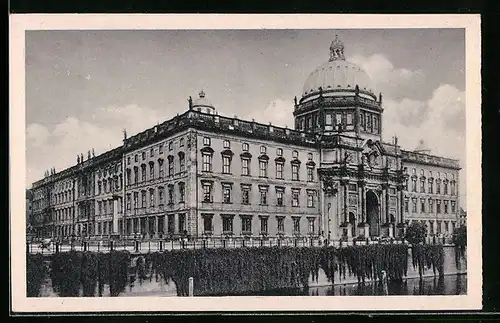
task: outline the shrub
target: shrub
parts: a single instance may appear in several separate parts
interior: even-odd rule
[[[419,222],[412,222],[408,227],[406,231],[405,238],[410,244],[415,245],[420,243],[424,243],[427,235],[427,230],[425,225]]]

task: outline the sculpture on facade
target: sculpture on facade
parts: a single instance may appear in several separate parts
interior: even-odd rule
[[[338,183],[334,181],[332,176],[324,176],[322,180],[323,182],[323,189],[326,196],[333,196],[337,194],[338,190]]]

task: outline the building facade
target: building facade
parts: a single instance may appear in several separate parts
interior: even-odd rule
[[[300,99],[295,98],[295,129],[220,116],[202,90],[195,100],[189,98],[189,108],[186,112],[131,137],[124,133],[123,145],[96,157],[89,152],[87,160],[78,155],[77,165],[58,173],[53,172],[40,181],[33,184],[33,210],[39,234],[66,237],[70,235],[100,238],[108,237],[161,239],[182,237],[221,239],[227,238],[308,237],[327,239],[352,239],[356,237],[401,236],[409,223],[417,220],[426,224],[430,235],[449,235],[459,223],[459,165],[457,160],[432,155],[422,142],[417,151],[402,150],[395,137],[390,143],[382,140],[383,109],[382,95],[375,95],[370,78],[361,68],[345,60],[343,43],[336,37],[331,44],[329,60],[312,72],[307,78]]]

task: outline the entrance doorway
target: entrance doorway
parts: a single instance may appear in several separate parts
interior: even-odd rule
[[[349,212],[349,222],[351,225],[351,236],[354,237],[356,236],[356,218],[354,214],[355,213]]]
[[[379,204],[378,199],[376,195],[373,191],[369,190],[366,194],[366,202],[367,222],[369,225],[369,231],[371,237],[375,236],[379,236]]]

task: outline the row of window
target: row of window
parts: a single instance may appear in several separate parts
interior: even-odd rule
[[[158,146],[158,154],[161,155],[164,153],[164,145],[165,144],[161,143]],[[174,141],[169,141],[167,145],[168,149],[168,151],[173,151],[174,149]],[[149,150],[149,157],[154,157],[155,155],[155,147],[150,147]],[[147,151],[145,150],[140,153],[141,159],[143,161],[145,161],[147,157]],[[179,141],[179,147],[181,148],[185,146],[184,139],[185,138],[180,138]],[[139,153],[134,154],[134,162],[139,162]],[[131,156],[127,156],[127,165],[131,165]]]
[[[166,216],[167,223],[165,228],[164,222],[166,217],[163,215],[156,217],[130,218],[125,222],[126,226],[125,230],[126,234],[131,235],[136,233],[139,234],[156,234],[163,233],[161,234],[170,233],[168,234],[184,233],[186,230],[186,213],[181,213],[177,215],[177,226],[176,223],[176,214],[170,214]]]
[[[254,228],[252,228],[252,215],[239,215],[240,233],[243,234],[250,234],[254,233]],[[234,234],[234,215],[221,215],[222,229],[223,234]],[[204,234],[210,234],[214,231],[213,220],[213,214],[202,214],[203,220]],[[276,216],[275,219],[276,232],[279,234],[284,234],[285,230],[285,224],[286,216]],[[268,234],[269,220],[268,216],[259,216],[260,226],[260,234]],[[291,219],[293,222],[293,234],[301,234],[301,216],[292,216]],[[310,217],[308,219],[308,233],[313,234],[315,233],[315,226],[316,218]]]
[[[149,163],[149,170],[147,165],[143,164],[139,167],[134,165],[133,170],[128,167],[126,173],[127,179],[127,185],[148,181],[146,180],[152,180],[158,178],[164,178],[165,171],[164,160],[160,158],[157,162],[151,161]],[[175,157],[170,154],[167,158],[168,177],[173,177],[175,174]],[[181,152],[178,154],[179,166],[179,172],[181,173],[185,172],[185,154]],[[132,177],[132,173],[135,175]],[[155,168],[155,163],[157,165]]]
[[[70,220],[73,218],[75,211],[74,207],[69,207],[67,208],[55,210],[55,215],[56,221],[60,222]]]
[[[102,215],[113,214],[114,212],[114,200],[109,199],[111,200],[106,200],[98,201],[97,204],[97,210],[96,215]],[[120,213],[122,212],[122,199],[118,197],[117,204],[117,212]]]
[[[209,152],[202,152],[202,172],[213,172],[213,153]],[[221,170],[222,174],[232,174],[232,156],[228,155],[222,155],[222,168]],[[241,176],[251,176],[251,157],[241,157]],[[290,162],[292,174],[291,180],[296,181],[300,181],[300,162],[294,160]],[[268,178],[269,161],[265,159],[259,159],[259,177],[264,178]],[[285,161],[275,161],[275,178],[278,179],[284,180],[284,173]],[[307,182],[314,182],[314,165],[307,165]]]
[[[326,111],[324,117],[324,127],[326,131],[350,130],[354,130],[354,113],[350,111],[344,111],[334,112]],[[361,130],[371,133],[380,134],[381,129],[379,116],[373,113],[361,111],[359,117]],[[297,130],[302,131],[310,131],[314,130],[320,126],[320,113],[312,113],[306,116],[298,118],[296,126]]]
[[[109,165],[97,171],[97,174],[98,178],[110,176],[120,173],[122,171],[122,167],[121,163],[116,163],[113,165]]]
[[[427,230],[429,234],[433,234],[435,233],[439,234],[444,233],[453,233],[455,230],[456,226],[456,222],[454,221],[443,221],[439,220],[435,221],[429,221],[429,224],[426,220],[421,220],[420,223],[427,225]],[[410,220],[410,223],[417,222],[419,222],[418,220]],[[435,225],[436,227],[433,226]]]
[[[222,203],[228,204],[233,203],[233,183],[221,183],[222,193]],[[203,202],[208,203],[212,203],[213,199],[214,183],[210,181],[202,181],[203,197]],[[241,186],[241,197],[240,204],[247,205],[251,204],[251,198],[252,186],[243,184]],[[269,185],[259,185],[259,205],[270,205],[269,196]],[[286,188],[277,186],[275,188],[275,206],[284,206],[285,202],[284,197]],[[300,207],[300,199],[301,189],[297,188],[291,188],[291,205],[294,207]],[[314,190],[306,189],[307,199],[307,207],[315,208],[316,200],[316,191]]]
[[[70,190],[68,189],[72,188],[72,182],[70,181],[67,181],[63,182],[59,182],[54,185],[54,189],[55,191]]]
[[[448,179],[448,173],[444,172],[446,173],[437,172],[435,178],[436,180],[440,179],[444,179],[444,180]],[[428,170],[427,175],[428,178],[433,178],[433,172],[430,170]],[[425,177],[425,171],[424,169],[420,169],[420,175],[421,177]],[[416,168],[412,168],[412,175],[416,175],[417,174],[417,170]],[[455,174],[451,174],[451,181],[455,181]],[[406,166],[404,169],[405,174],[409,175],[408,174],[408,169]]]
[[[418,198],[412,198],[412,213],[432,213],[436,212],[438,214],[444,213],[445,214],[452,213],[450,214],[455,214],[456,210],[456,201],[441,200],[429,198],[430,199],[420,198],[419,209],[418,208]],[[409,198],[405,198],[404,207],[406,213],[409,213]],[[435,210],[433,209],[435,204]],[[451,208],[448,207],[451,206]]]
[[[103,193],[107,193],[119,191],[123,188],[123,177],[120,173],[120,176],[115,178],[111,177],[107,179],[103,179],[101,182],[100,179],[97,183],[97,191],[98,195],[99,195]]]
[[[204,137],[203,140],[203,145],[207,147],[211,147],[211,138],[209,137]],[[231,141],[226,139],[227,140],[223,140],[223,148],[228,150],[231,149]],[[248,152],[249,150],[249,144],[247,143],[242,143],[242,151],[244,152]],[[265,145],[261,145],[260,148],[260,154],[267,154],[267,148]],[[276,150],[276,154],[279,158],[283,156],[283,149],[281,148],[277,148]],[[297,159],[299,158],[299,153],[297,150],[293,150],[292,153],[292,158]],[[313,155],[312,153],[308,153],[308,160],[312,160],[313,159]]]
[[[132,204],[132,197],[133,199],[133,209],[144,208],[153,208],[157,205],[156,201],[158,201],[158,206],[163,206],[165,202],[165,190],[163,186],[161,186],[156,189],[151,187],[148,191],[144,190],[140,191],[140,206],[139,203],[139,192],[127,193],[126,204],[127,210],[131,210]],[[175,184],[168,184],[168,198],[167,202],[170,206],[175,203]],[[185,202],[185,182],[180,182],[177,184],[179,197],[178,198],[178,202],[181,203]],[[147,205],[147,194],[149,194],[149,205]]]
[[[69,202],[73,200],[73,194],[71,190],[69,190],[67,191],[58,193],[54,193],[52,198],[52,202],[55,204],[64,203]]]
[[[453,196],[456,195],[456,183],[454,180],[450,182],[446,180],[442,181],[439,178],[435,181],[432,179],[428,179],[428,189],[427,193],[434,194],[434,182],[435,182],[436,194],[440,194],[447,195],[449,194]],[[421,176],[420,181],[420,188],[419,193],[426,193],[426,178]],[[411,178],[412,183],[411,192],[417,192],[417,180],[416,176]],[[408,183],[409,182],[405,181],[405,190],[408,190]]]

